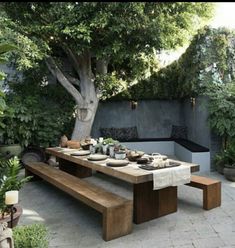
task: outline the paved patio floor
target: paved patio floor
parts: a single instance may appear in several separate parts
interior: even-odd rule
[[[20,192],[20,205],[25,209],[18,225],[23,225],[35,223],[45,223],[49,229],[50,243],[49,247],[58,248],[99,248],[103,247],[108,248],[156,248],[168,248],[175,247],[185,248],[196,247],[198,248],[235,247],[235,183],[225,180],[223,176],[215,172],[206,175],[215,178],[222,180],[222,206],[218,208],[208,211],[202,210],[202,191],[188,186],[180,186],[178,192],[178,212],[138,225],[133,224],[133,232],[129,235],[107,242],[102,239],[102,221],[101,214],[83,204],[43,181],[39,181],[27,183]],[[132,199],[131,189],[131,185],[109,177],[97,172],[92,178],[86,179],[104,187],[125,197]]]

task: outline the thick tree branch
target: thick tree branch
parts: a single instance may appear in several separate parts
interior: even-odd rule
[[[89,95],[94,95],[92,94],[96,93],[94,84],[92,79],[93,75],[92,76],[91,61],[91,55],[89,50],[85,50],[82,54],[79,54],[79,55],[70,48],[65,44],[64,43],[62,47],[68,56],[73,66],[73,67],[79,76],[80,80],[80,91],[82,96],[85,97]]]
[[[70,82],[71,83],[74,85],[80,86],[80,80],[79,79],[72,76],[68,74],[65,74],[66,77]]]
[[[73,67],[78,75],[80,76],[81,71],[81,67],[79,61],[77,59],[76,53],[75,53],[65,44],[63,44],[62,47],[65,52],[69,58],[73,66]]]
[[[63,87],[73,96],[77,103],[78,104],[82,105],[84,102],[84,101],[80,93],[69,81],[64,75],[57,65],[56,64],[52,57],[48,57],[46,60],[46,65],[47,63],[48,68],[52,74],[56,77]]]

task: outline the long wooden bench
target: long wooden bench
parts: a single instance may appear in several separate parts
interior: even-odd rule
[[[88,182],[71,175],[56,168],[50,166],[44,163],[38,162],[32,162],[25,165],[25,171],[26,175],[35,175],[41,178],[65,192],[91,207],[98,211],[102,213],[103,217],[103,240],[108,241],[128,234],[132,232],[133,211],[133,202],[115,194],[107,191],[104,189]]]
[[[203,207],[205,210],[209,210],[217,207],[221,205],[221,182],[218,180],[213,179],[196,175],[191,175],[191,182],[185,185],[187,185],[193,187],[195,187],[203,190]]]

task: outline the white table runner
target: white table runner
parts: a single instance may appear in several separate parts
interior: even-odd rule
[[[165,188],[171,186],[177,186],[182,185],[188,183],[190,183],[191,173],[190,167],[188,166],[180,165],[180,166],[169,168],[161,169],[154,171],[153,172],[153,189],[156,190],[163,188]]]

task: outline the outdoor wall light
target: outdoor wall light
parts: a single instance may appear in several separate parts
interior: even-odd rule
[[[133,110],[136,109],[136,108],[138,104],[138,102],[133,100],[132,100],[130,104],[131,106],[132,111]]]
[[[191,106],[194,107],[195,107],[196,102],[196,98],[195,97],[191,97],[190,100]]]

